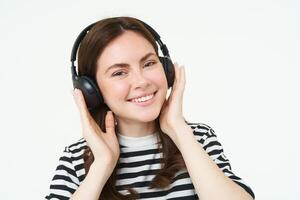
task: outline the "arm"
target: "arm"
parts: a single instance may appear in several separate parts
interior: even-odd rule
[[[218,199],[227,200],[251,200],[252,198],[245,190],[225,175],[210,157],[203,148],[203,146],[198,142],[194,136],[192,128],[187,124],[185,122],[182,112],[183,96],[185,84],[185,72],[184,67],[178,67],[177,63],[174,64],[175,72],[175,80],[169,97],[163,104],[159,119],[161,128],[161,130],[169,136],[179,149],[183,157],[188,171],[194,185],[195,189],[201,200],[220,200]]]
[[[221,199],[224,200],[228,199],[229,200],[249,200],[253,199],[245,190],[225,175],[210,157],[200,144],[196,139],[195,139],[192,128],[183,121],[183,122],[176,125],[178,126],[174,129],[176,137],[175,143],[181,152],[188,170],[190,176],[200,199],[205,200],[207,199],[212,200],[216,199],[217,200]],[[183,138],[184,136],[184,140],[179,138]]]
[[[103,166],[104,166],[103,163],[93,162],[91,166],[87,175],[81,184],[72,196],[71,199],[74,200],[79,200],[83,199],[88,200],[98,200],[102,190],[104,186],[110,175]]]
[[[79,110],[82,124],[83,135],[86,140],[89,147],[90,147],[95,159],[90,167],[88,174],[73,195],[71,199],[82,199],[89,200],[98,199],[105,184],[112,172],[117,163],[120,152],[119,145],[115,132],[114,121],[113,113],[110,111],[106,114],[105,119],[105,124],[106,132],[103,132],[99,126],[90,114],[85,102],[82,92],[78,89],[75,89],[73,93],[76,104]]]

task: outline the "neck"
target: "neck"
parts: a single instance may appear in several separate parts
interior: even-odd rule
[[[153,134],[153,133],[157,131],[156,125],[154,120],[150,122],[146,122],[130,121],[121,119],[117,119],[117,132],[125,136],[136,137],[140,137]]]

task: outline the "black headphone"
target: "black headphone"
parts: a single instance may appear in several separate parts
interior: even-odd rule
[[[88,26],[80,33],[75,42],[72,49],[71,56],[71,71],[72,75],[73,87],[81,90],[84,96],[85,101],[87,106],[90,111],[104,104],[104,100],[100,90],[93,78],[86,76],[78,76],[74,63],[76,60],[76,56],[79,46],[81,42],[85,36],[89,31],[97,22]],[[157,43],[158,43],[163,54],[163,57],[159,56],[160,61],[162,64],[167,79],[168,87],[169,88],[173,86],[175,74],[175,70],[172,62],[166,45],[161,41],[158,33],[150,26],[144,22],[138,19],[135,19],[140,22],[144,25],[154,38]]]

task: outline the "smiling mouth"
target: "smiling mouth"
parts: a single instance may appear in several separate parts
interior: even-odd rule
[[[148,95],[138,98],[128,100],[129,102],[136,103],[141,103],[146,102],[154,98],[154,97],[157,92],[156,90],[154,93]]]

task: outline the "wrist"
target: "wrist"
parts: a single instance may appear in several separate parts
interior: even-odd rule
[[[195,140],[194,136],[193,131],[190,126],[183,121],[183,122],[177,124],[177,125],[174,130],[174,138],[173,140],[175,144],[176,144],[179,150],[185,145],[191,143],[189,142]]]

